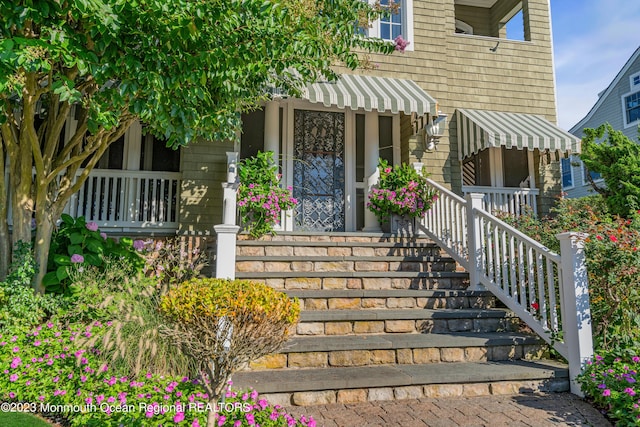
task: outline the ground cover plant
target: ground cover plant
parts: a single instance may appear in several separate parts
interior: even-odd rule
[[[281,293],[262,285],[244,281],[227,282],[214,279],[197,279],[202,263],[198,262],[200,252],[185,254],[183,244],[171,243],[146,246],[156,253],[137,255],[135,267],[127,254],[102,254],[100,265],[73,263],[65,267],[67,286],[74,292],[39,294],[30,285],[36,266],[28,244],[22,245],[14,250],[15,259],[6,282],[0,283],[0,400],[11,407],[65,419],[71,426],[155,426],[159,425],[212,426],[273,426],[316,425],[312,419],[296,419],[281,408],[271,405],[253,390],[243,391],[231,389],[228,381],[230,373],[241,365],[276,349],[288,336],[288,327],[297,321],[299,305]],[[202,354],[183,352],[178,344],[185,344],[187,337],[211,341],[217,337],[217,330],[224,332],[223,339]],[[88,230],[89,237],[100,236],[100,229]],[[190,304],[205,308],[202,312],[188,308]],[[138,258],[148,262],[140,272]],[[207,371],[211,361],[215,361],[216,371]],[[68,247],[78,244],[66,239]],[[73,224],[87,225],[74,219]],[[164,266],[170,271],[162,275]]]

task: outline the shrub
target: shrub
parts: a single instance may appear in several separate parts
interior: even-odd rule
[[[63,213],[61,217],[62,221],[58,229],[53,235],[49,255],[47,273],[42,280],[47,292],[62,293],[69,293],[74,291],[69,288],[69,267],[73,265],[80,266],[93,266],[101,270],[104,269],[104,257],[110,257],[126,261],[133,269],[132,274],[141,271],[145,261],[138,252],[142,247],[142,241],[134,241],[130,238],[122,237],[117,241],[100,232],[96,223],[92,222],[87,223],[84,217],[73,218]]]
[[[300,308],[297,300],[290,300],[287,295],[262,284],[239,280],[205,279],[195,279],[183,283],[168,292],[161,300],[161,311],[172,321],[173,326],[165,330],[181,347],[184,352],[196,362],[202,378],[208,379],[204,386],[212,404],[219,399],[232,373],[248,362],[278,350],[289,337],[289,328],[298,321]]]
[[[45,319],[56,312],[64,303],[60,296],[48,295],[43,295],[34,291],[30,284],[36,272],[36,265],[30,243],[18,242],[13,251],[13,261],[9,269],[9,273],[5,281],[0,283],[0,330],[7,328],[25,328],[29,329],[39,324]]]
[[[559,242],[555,236],[565,231],[582,231],[590,235],[585,244],[586,261],[588,274],[594,337],[596,348],[603,350],[622,351],[627,348],[640,347],[640,274],[640,223],[640,219],[623,219],[610,214],[602,196],[592,196],[587,198],[577,199],[561,199],[551,212],[551,216],[539,219],[530,214],[515,218],[504,218],[509,222],[533,238],[541,242],[554,251],[559,251]]]
[[[588,362],[583,372],[577,379],[585,393],[592,398],[596,405],[606,410],[609,417],[616,420],[616,426],[640,426],[640,389],[638,385],[640,365],[640,355],[629,356],[622,358],[607,354],[604,356],[596,355],[593,361]]]
[[[280,187],[280,181],[281,175],[278,174],[278,168],[273,159],[273,152],[258,152],[257,156],[242,160],[238,166],[240,185],[238,189],[237,204],[239,208],[243,229],[252,236],[257,238],[266,234],[273,234],[275,225],[279,224],[281,211],[294,208],[297,203],[296,199],[292,197],[292,187],[284,189]]]
[[[198,248],[189,249],[184,237],[173,237],[164,241],[150,242],[146,244],[144,254],[146,261],[144,269],[144,274],[150,277],[154,277],[167,289],[172,286],[200,276],[201,272],[209,263],[206,252]]]
[[[629,217],[640,208],[640,145],[627,137],[620,131],[614,130],[610,124],[606,123],[595,129],[584,129],[585,136],[582,141],[583,150],[580,157],[589,171],[599,172],[604,180],[606,187],[599,187],[592,182],[595,189],[605,196],[605,201],[612,213],[625,217]],[[604,137],[603,141],[597,142]]]
[[[427,185],[425,176],[419,174],[414,168],[407,164],[391,167],[385,159],[380,159],[378,166],[380,176],[377,188],[372,189],[367,206],[376,216],[381,223],[387,222],[392,214],[405,215],[414,218],[423,218],[437,196],[436,192]]]

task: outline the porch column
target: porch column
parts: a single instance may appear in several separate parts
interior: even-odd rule
[[[381,228],[377,218],[366,206],[369,201],[369,195],[373,187],[377,184],[379,177],[379,172],[377,167],[379,156],[379,125],[377,112],[365,112],[365,118],[364,141],[365,145],[364,150],[364,174],[365,180],[364,215],[364,226],[363,231],[368,232],[380,232]]]
[[[264,151],[271,151],[274,153],[273,157],[276,164],[279,164],[279,103],[276,101],[267,101],[265,108],[264,142]]]
[[[142,147],[142,124],[137,120],[133,122],[125,135],[124,162],[124,169],[131,171],[140,170],[140,162]],[[126,203],[127,209],[127,217],[123,220],[134,221],[138,220],[140,194],[137,187],[142,188],[141,178],[137,176],[130,181],[127,194],[128,199]]]

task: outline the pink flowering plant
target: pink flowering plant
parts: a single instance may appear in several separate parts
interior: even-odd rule
[[[164,376],[149,372],[134,376],[123,375],[103,361],[98,350],[86,344],[94,337],[109,333],[115,327],[109,322],[94,322],[88,325],[75,324],[66,328],[50,321],[27,332],[3,330],[0,336],[0,400],[4,402],[19,402],[31,412],[37,412],[65,418],[65,425],[78,426],[205,426],[208,413],[214,410],[216,426],[247,426],[260,425],[264,427],[315,426],[313,418],[296,419],[277,406],[271,405],[254,391],[237,392],[228,387],[225,401],[210,407],[202,379],[194,379],[184,376]]]
[[[596,355],[592,361],[588,361],[584,371],[577,379],[583,390],[593,401],[599,407],[607,411],[607,415],[616,421],[616,426],[640,426],[640,387],[638,386],[640,366],[640,355],[635,354],[618,357],[608,354],[604,356]]]
[[[292,209],[297,205],[297,201],[292,195],[292,187],[282,188],[280,184],[281,176],[278,172],[278,167],[273,158],[273,152],[259,152],[256,156],[242,160],[239,164],[239,172],[240,184],[237,197],[237,205],[239,209],[243,229],[253,237],[258,238],[266,234],[274,234],[274,226],[280,223],[281,211]]]
[[[140,272],[145,263],[139,252],[145,244],[141,241],[123,237],[116,241],[100,231],[98,225],[94,222],[87,222],[84,217],[74,218],[64,213],[61,217],[61,223],[58,228],[53,234],[48,259],[47,272],[42,280],[47,292],[60,293],[70,293],[74,291],[70,286],[69,274],[71,268],[91,267],[104,268],[105,257],[116,259],[124,259],[133,269],[132,273]]]
[[[386,160],[380,158],[378,166],[380,174],[378,186],[373,188],[369,196],[368,209],[373,212],[381,223],[387,222],[392,214],[417,218],[423,218],[431,207],[433,202],[437,199],[437,192],[427,185],[426,177],[417,172],[414,168],[407,164],[396,166],[390,166]]]

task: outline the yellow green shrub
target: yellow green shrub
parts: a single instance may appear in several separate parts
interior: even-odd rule
[[[160,309],[168,321],[164,331],[198,367],[201,376],[208,380],[203,383],[212,402],[219,398],[231,374],[249,362],[279,350],[288,339],[299,318],[300,312],[299,302],[265,285],[244,280],[229,280],[206,278],[189,280],[172,289],[161,298]]]

